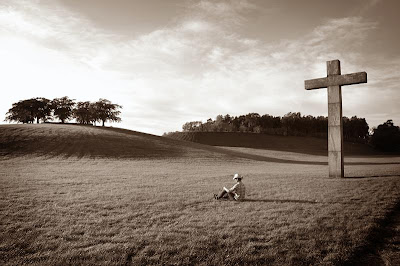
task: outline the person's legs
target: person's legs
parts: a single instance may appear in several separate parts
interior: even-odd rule
[[[227,192],[224,190],[223,190],[219,193],[214,195],[217,196],[214,198],[218,199],[225,198],[227,196]]]
[[[230,192],[227,193],[227,194],[230,200],[236,200],[234,197],[234,193]]]
[[[225,186],[222,191],[218,194],[216,194],[214,195],[215,199],[224,199],[235,200],[234,195],[234,193],[230,192],[229,191]]]

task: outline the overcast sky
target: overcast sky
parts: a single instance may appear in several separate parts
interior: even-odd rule
[[[327,89],[308,91],[304,90],[304,80],[326,76],[326,61],[336,59],[341,60],[342,74],[364,71],[368,72],[368,83],[343,87],[343,112],[345,116],[365,117],[371,128],[392,118],[396,125],[400,124],[400,1],[394,0],[289,0],[234,0],[230,1],[178,0],[51,0],[44,1],[0,0],[0,121],[5,120],[5,114],[14,102],[33,97],[53,98],[67,96],[78,101],[94,101],[105,98],[122,105],[121,123],[111,125],[154,134],[179,130],[185,122],[213,118],[220,114],[240,115],[252,112],[281,116],[291,111],[314,116],[327,115]]]

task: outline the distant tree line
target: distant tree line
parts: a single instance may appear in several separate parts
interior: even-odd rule
[[[103,127],[106,121],[119,122],[121,121],[119,109],[123,107],[121,105],[111,103],[108,99],[100,99],[95,102],[91,102],[87,101],[83,102],[78,102],[65,96],[61,98],[56,98],[52,100],[40,97],[23,100],[12,104],[12,106],[6,114],[6,121],[12,121],[24,123],[42,122],[46,122],[50,120],[57,119],[64,123],[72,119],[76,119],[77,122],[83,124],[94,124],[97,122],[102,122]]]
[[[306,116],[302,116],[300,112],[290,112],[282,117],[277,117],[266,114],[261,116],[257,113],[251,113],[234,117],[229,115],[218,115],[215,120],[209,119],[204,123],[200,121],[187,122],[182,126],[183,132],[243,132],[264,133],[278,135],[305,136],[327,137],[328,121],[327,117],[321,116],[315,117],[310,115]],[[343,132],[345,140],[360,140],[364,141],[368,139],[369,133],[369,127],[365,119],[354,116],[350,118],[343,117]]]

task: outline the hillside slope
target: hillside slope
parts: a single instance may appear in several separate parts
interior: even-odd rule
[[[282,159],[250,154],[238,151],[224,149],[207,145],[157,136],[119,128],[99,127],[71,124],[13,124],[11,125],[0,125],[0,154],[1,158],[6,158],[20,156],[39,156],[54,157],[59,156],[67,158],[72,157],[80,158],[85,157],[94,158],[98,157],[114,159],[124,158],[135,159],[163,159],[184,158],[192,160],[213,160],[217,159],[232,160],[243,158],[252,160],[274,162],[308,164],[311,163],[293,160],[282,160]],[[315,164],[321,164],[319,161]]]
[[[281,136],[263,134],[249,133],[223,132],[175,132],[168,135],[169,138],[194,142],[214,146],[241,147],[272,150],[293,152],[316,155],[327,156],[327,140],[319,138],[309,137]],[[369,155],[374,155],[381,154],[365,144],[345,142],[344,145],[345,154],[350,156]]]
[[[69,156],[84,157],[134,158],[170,158],[186,156],[206,156],[201,153],[212,153],[212,146],[210,150],[204,149],[203,145],[193,143],[189,143],[133,131],[115,128],[108,128],[68,124],[43,124],[17,125],[0,125],[0,155],[14,156],[29,155],[34,154],[38,155],[71,157]]]
[[[211,142],[212,145],[231,146],[235,147],[246,144],[253,148],[264,147],[261,153],[253,149],[217,147],[194,142],[162,137],[118,128],[98,127],[69,124],[41,124],[19,125],[0,125],[0,160],[18,156],[73,157],[103,158],[118,159],[122,158],[133,159],[166,159],[183,158],[191,161],[202,160],[240,160],[245,159],[268,162],[296,164],[321,165],[327,165],[326,151],[320,148],[322,144],[320,139],[305,138],[302,142],[296,137],[291,138],[271,136],[261,136],[268,139],[259,139],[260,135],[253,134],[243,137],[245,141],[233,135],[217,134],[206,134],[205,139],[209,141],[211,136],[219,136],[218,142]],[[350,162],[345,164],[361,164],[382,163],[375,160],[371,162]],[[303,153],[298,155],[290,155],[287,151],[298,153]],[[271,152],[275,150],[281,152]],[[235,141],[238,141],[238,146]]]

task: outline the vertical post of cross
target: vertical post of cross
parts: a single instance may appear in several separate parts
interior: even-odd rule
[[[327,96],[328,94],[328,151],[329,177],[344,177],[343,142],[343,132],[342,109],[342,100],[341,85],[332,85],[327,87],[328,91]],[[336,76],[341,75],[340,60],[333,60],[331,61],[327,61],[327,74],[328,78]]]

